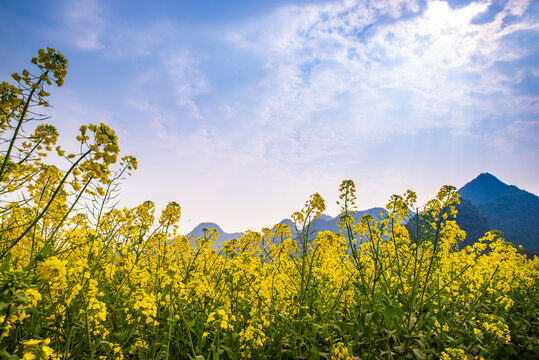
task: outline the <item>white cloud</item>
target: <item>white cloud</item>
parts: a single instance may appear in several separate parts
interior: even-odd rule
[[[511,14],[519,16],[522,16],[530,4],[532,0],[510,0],[505,7],[503,11],[506,14]]]
[[[476,121],[483,119],[479,112],[486,108],[502,116],[524,109],[517,107],[503,107],[498,96],[476,102],[469,99],[470,94],[488,94],[504,93],[516,104],[529,101],[511,93],[506,81],[516,82],[490,67],[498,61],[512,61],[529,53],[529,48],[507,49],[502,40],[503,36],[525,29],[534,29],[537,25],[526,21],[503,27],[503,19],[508,13],[521,14],[527,4],[510,2],[502,13],[498,14],[494,22],[478,25],[471,22],[474,17],[487,9],[488,3],[475,3],[453,10],[445,1],[430,1],[423,12],[414,16],[389,23],[379,22],[377,17],[380,11],[362,3],[347,2],[307,8],[285,7],[263,21],[248,24],[228,36],[232,44],[256,53],[267,63],[268,74],[256,89],[260,95],[259,118],[264,120],[286,118],[285,136],[293,136],[293,130],[300,129],[303,133],[318,132],[342,127],[345,131],[336,130],[344,141],[356,141],[359,137],[373,136],[379,139],[432,127],[446,127],[457,133],[466,134]],[[403,5],[407,2],[391,2],[384,5],[385,12],[396,18],[406,11],[419,11],[417,4],[408,9]],[[342,120],[324,116],[325,111],[343,115]],[[315,148],[319,145],[315,142],[299,145]]]
[[[186,108],[192,117],[200,120],[204,119],[195,101],[196,96],[209,92],[210,88],[204,75],[198,70],[196,58],[187,51],[183,50],[166,56],[169,57],[164,61],[165,65],[165,70],[169,75],[177,96],[177,103],[181,106]]]
[[[101,9],[97,0],[82,0],[78,1],[71,1],[67,2],[66,14],[67,24],[69,28],[68,36],[72,37],[75,45],[83,50],[96,50],[104,48],[102,38],[108,25],[107,22],[101,14]]]
[[[511,153],[518,147],[516,146],[524,142],[535,144],[539,143],[539,121],[528,121],[516,120],[498,131],[491,133],[483,134],[482,137],[487,141],[493,144],[506,153]],[[536,146],[534,153],[536,156],[539,155],[539,151]]]
[[[539,143],[539,120],[534,121],[516,121],[508,126],[508,131],[511,135],[513,137],[517,140],[526,140],[531,141],[535,143]]]

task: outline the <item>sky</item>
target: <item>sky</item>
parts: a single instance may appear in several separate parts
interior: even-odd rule
[[[49,122],[59,128],[61,144],[72,142],[80,125],[104,122],[116,131],[122,154],[138,158],[139,170],[122,182],[119,207],[132,207],[151,199],[159,210],[172,200],[182,205],[181,231],[187,233],[200,222],[216,222],[227,232],[269,228],[302,207],[311,194],[318,192],[326,199],[327,214],[337,216],[338,187],[345,178],[356,181],[358,210],[385,205],[391,195],[416,190],[420,205],[431,199],[445,183],[459,188],[485,171],[505,182],[539,195],[539,2],[531,0],[364,1],[284,0],[204,0],[194,1],[100,0],[0,1],[0,80],[11,81],[9,74],[32,66],[29,61],[39,48],[53,47],[69,58],[69,71],[63,87],[51,89]]]

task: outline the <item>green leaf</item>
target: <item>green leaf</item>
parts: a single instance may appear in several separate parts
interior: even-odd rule
[[[4,302],[0,302],[0,312],[1,312],[5,309],[9,307],[9,303]]]
[[[372,313],[367,313],[365,316],[365,318],[366,322],[370,322],[371,321],[374,314],[375,313],[370,312]]]
[[[511,355],[518,356],[518,354],[515,350],[513,346],[504,346],[503,349],[503,354],[508,356]]]
[[[51,247],[50,243],[47,243],[39,252],[35,257],[35,260],[38,261],[44,261],[49,254],[50,254],[51,248]]]
[[[314,344],[311,348],[310,352],[309,357],[310,360],[316,360],[320,359],[320,353],[318,347],[315,345]]]
[[[23,303],[28,301],[28,299],[24,291],[19,291],[14,294],[16,299]]]
[[[20,359],[17,355],[13,355],[9,354],[6,350],[2,350],[4,351],[0,352],[0,360],[16,360]]]
[[[396,307],[391,305],[388,305],[385,310],[383,314],[385,323],[388,327],[394,324],[396,319],[401,317],[404,316],[404,312],[400,307]]]
[[[221,347],[224,351],[225,352],[226,352],[229,358],[232,359],[234,358],[234,353],[233,351],[229,346],[221,345]]]
[[[412,351],[416,358],[421,359],[425,359],[427,358],[425,354],[420,350],[416,348],[413,348]]]
[[[9,270],[10,268],[10,261],[12,256],[11,252],[10,252],[6,254],[2,261],[2,263],[0,267],[0,272],[5,272]]]
[[[123,341],[128,337],[129,333],[127,330],[122,331],[112,332],[111,337],[116,341]]]
[[[50,243],[47,243],[41,250],[39,253],[41,255],[46,258],[49,255],[52,248]]]
[[[288,359],[292,359],[295,358],[295,352],[289,349],[281,349],[281,356]]]

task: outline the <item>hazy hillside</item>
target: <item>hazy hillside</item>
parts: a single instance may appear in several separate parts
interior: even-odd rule
[[[339,216],[333,217],[323,213],[317,220],[313,221],[310,227],[310,231],[313,237],[321,231],[330,231],[338,233],[340,231],[340,227],[338,226]],[[192,235],[194,239],[203,236],[203,229],[215,228],[219,233],[216,243],[217,244],[239,237],[241,233],[225,233],[218,224],[207,222],[206,223],[202,223],[195,227],[192,231],[187,234],[187,236]],[[373,208],[368,210],[358,211],[353,215],[357,222],[359,221],[363,215],[368,214],[379,220],[380,218],[380,213],[387,214],[386,210],[382,208]],[[278,223],[281,224],[285,224],[289,226],[294,237],[295,230],[293,222],[289,219],[284,219]]]
[[[194,240],[204,236],[204,229],[208,229],[212,228],[218,231],[219,233],[216,243],[217,244],[239,237],[240,233],[227,233],[222,230],[219,225],[210,222],[206,222],[198,225],[190,232],[186,236],[192,235]]]
[[[322,231],[331,231],[337,233],[342,229],[338,226],[340,215],[337,216],[333,218],[328,216],[319,218],[312,223],[311,227],[313,234],[317,234]],[[357,211],[352,215],[358,223],[364,215],[372,215],[375,219],[380,220],[381,218],[380,214],[382,213],[384,217],[388,213],[385,209],[378,207],[365,210]]]

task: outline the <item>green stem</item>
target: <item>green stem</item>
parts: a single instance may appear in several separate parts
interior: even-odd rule
[[[46,213],[48,209],[62,188],[65,182],[70,174],[79,163],[84,158],[92,151],[89,150],[81,156],[70,168],[66,173],[58,185],[56,189],[52,195],[50,200],[42,211],[18,238],[11,243],[2,253],[0,256],[0,260],[19,242],[26,236],[26,235],[37,223]]]
[[[25,104],[22,112],[19,118],[17,125],[5,156],[4,157],[0,171],[0,183],[5,175],[4,173],[5,169],[10,157],[11,153],[25,117],[27,113],[31,100],[35,92],[39,87],[42,81],[41,78],[35,85],[30,92],[27,100]],[[48,73],[48,69],[45,73],[46,74]]]

